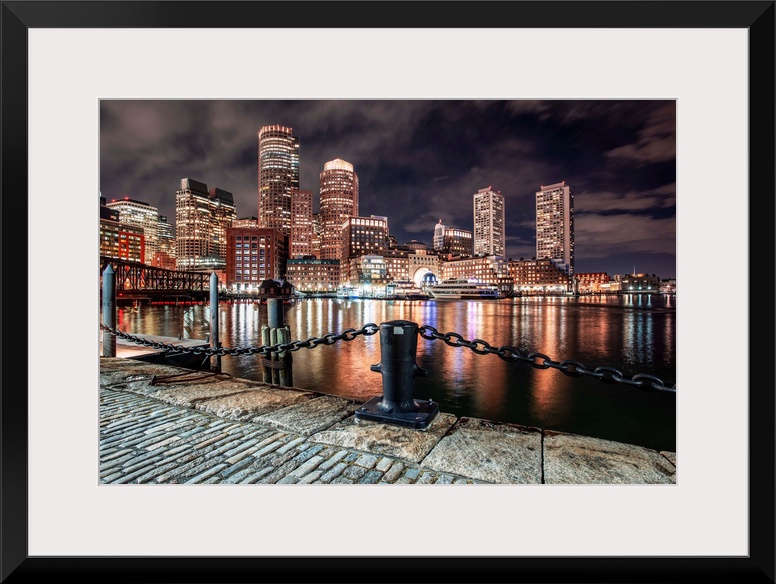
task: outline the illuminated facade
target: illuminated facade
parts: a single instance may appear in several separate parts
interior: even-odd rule
[[[160,215],[158,223],[157,234],[158,239],[157,244],[157,251],[154,255],[152,266],[160,268],[174,270],[176,269],[176,244],[175,229],[173,225],[167,222],[167,216]]]
[[[369,217],[350,217],[341,225],[342,257],[343,261],[365,255],[381,255],[388,249],[388,222],[386,217],[373,215]]]
[[[324,170],[320,174],[320,212],[322,227],[321,248],[320,257],[324,259],[340,259],[340,254],[342,247],[342,232],[343,224],[348,218],[358,216],[359,204],[359,181],[352,164],[340,159],[335,159],[324,164]]]
[[[564,293],[571,288],[570,276],[547,257],[542,259],[508,261],[508,272],[514,284],[514,289],[525,295],[555,293]]]
[[[292,136],[292,128],[279,125],[269,125],[261,128],[258,135],[258,227],[274,229],[286,237],[290,235],[292,220],[291,199],[293,190],[299,189],[299,138]]]
[[[441,262],[441,269],[442,279],[476,279],[478,282],[497,285],[502,294],[512,293],[512,280],[509,276],[507,264],[501,256],[489,255]]]
[[[205,270],[223,270],[226,266],[227,244],[226,232],[236,218],[236,212],[232,193],[216,188],[208,189],[206,184],[187,178],[182,178],[180,189],[176,194],[176,265],[178,270],[200,271]]]
[[[291,198],[291,221],[290,240],[289,247],[290,251],[289,258],[295,258],[309,257],[313,254],[313,239],[314,235],[313,216],[313,195],[312,191],[293,190]]]
[[[157,208],[146,203],[125,197],[124,199],[116,199],[106,204],[108,208],[118,213],[118,219],[121,224],[138,227],[143,230],[145,242],[142,262],[152,266],[154,256],[158,250],[158,232],[159,213]]]
[[[504,197],[497,191],[493,191],[491,187],[479,190],[473,197],[473,213],[474,221],[473,244],[473,252],[475,256],[505,256],[505,224]]]
[[[254,216],[242,218],[235,219],[232,223],[232,227],[237,228],[258,228],[258,218]]]
[[[609,285],[610,279],[606,272],[589,272],[585,273],[577,273],[573,276],[576,283],[576,288],[579,293],[599,293],[604,289],[603,285]]]
[[[263,281],[270,279],[280,280],[286,278],[286,268],[287,238],[277,231],[271,229],[246,227],[227,229],[226,286],[232,290],[256,293]]]
[[[438,251],[442,251],[444,244],[444,236],[446,228],[441,219],[440,219],[435,227],[434,231],[433,242],[433,248]]]
[[[109,219],[100,218],[100,255],[107,257],[142,263],[144,255],[144,229]]]
[[[289,259],[287,263],[287,278],[295,287],[297,291],[305,293],[334,294],[338,288],[340,279],[340,260],[312,259]]]
[[[316,258],[321,258],[322,225],[320,213],[313,213],[312,219],[313,231],[313,235],[311,243],[311,255]]]
[[[568,275],[573,277],[574,271],[574,217],[573,190],[564,182],[543,186],[536,194],[536,257],[540,259],[549,258],[559,268],[564,270]]]

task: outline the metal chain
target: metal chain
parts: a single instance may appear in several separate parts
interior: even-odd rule
[[[418,327],[418,334],[428,340],[441,340],[451,347],[466,347],[478,354],[494,354],[503,360],[510,362],[524,362],[538,369],[554,368],[568,376],[575,377],[590,376],[606,383],[623,383],[648,391],[664,391],[676,393],[676,385],[668,386],[658,377],[647,374],[637,374],[629,378],[616,368],[601,366],[591,369],[576,361],[569,360],[555,361],[543,353],[535,352],[524,354],[514,347],[510,346],[496,347],[481,339],[467,340],[461,335],[455,332],[441,333],[429,324]],[[111,328],[101,323],[100,328],[118,337],[134,343],[176,354],[183,353],[210,356],[235,356],[259,354],[265,357],[284,351],[294,352],[304,348],[310,349],[322,345],[332,345],[342,340],[348,342],[362,335],[370,336],[379,332],[379,326],[374,323],[365,324],[359,329],[347,328],[339,334],[329,333],[321,337],[311,337],[304,341],[300,340],[256,347],[211,348],[197,347],[189,347],[152,341]]]
[[[235,356],[259,354],[267,358],[273,353],[278,353],[284,351],[297,351],[303,348],[312,348],[322,345],[332,345],[341,340],[346,341],[351,341],[362,335],[367,336],[373,335],[379,332],[379,326],[373,323],[364,324],[360,329],[348,328],[339,334],[329,333],[321,337],[312,337],[305,340],[297,340],[286,343],[278,343],[274,345],[264,345],[257,347],[235,347],[231,348],[221,347],[216,348],[194,347],[184,347],[180,345],[168,344],[149,340],[113,329],[101,323],[100,327],[103,331],[107,331],[115,336],[143,346],[159,349],[175,354],[183,353],[210,356]]]
[[[494,354],[503,360],[511,362],[524,362],[538,369],[554,368],[569,376],[575,377],[590,376],[607,383],[623,383],[634,386],[647,391],[664,391],[676,393],[676,386],[668,386],[658,377],[646,374],[635,374],[628,380],[621,371],[611,367],[601,366],[591,369],[581,363],[569,360],[555,361],[545,354],[536,352],[524,354],[514,347],[510,346],[495,347],[481,339],[467,340],[461,335],[455,332],[441,333],[435,328],[429,325],[423,325],[418,328],[418,334],[426,340],[442,340],[448,345],[454,347],[466,347],[478,354]]]

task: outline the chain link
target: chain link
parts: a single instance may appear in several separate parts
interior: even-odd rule
[[[605,383],[622,383],[636,387],[646,391],[663,391],[676,393],[676,385],[668,386],[658,377],[646,374],[636,374],[629,379],[618,369],[611,367],[601,366],[591,369],[576,361],[569,360],[555,361],[543,353],[535,352],[524,354],[514,347],[510,346],[495,347],[480,338],[469,342],[461,335],[457,333],[440,333],[435,327],[428,325],[418,327],[418,334],[423,338],[429,340],[442,340],[448,345],[454,347],[466,347],[478,354],[494,354],[503,360],[510,362],[524,362],[538,369],[544,369],[553,368],[568,376],[573,377],[591,376]]]
[[[335,345],[339,340],[351,341],[362,335],[370,336],[380,331],[378,325],[371,323],[365,324],[359,329],[349,328],[339,334],[329,333],[321,337],[311,337],[306,340],[297,340],[286,343],[279,343],[272,345],[227,348],[223,347],[214,348],[196,347],[185,347],[181,345],[168,344],[149,340],[111,328],[101,323],[100,327],[103,331],[107,331],[115,336],[143,346],[159,349],[175,354],[183,353],[210,356],[238,356],[259,354],[267,358],[273,353],[288,351],[293,352],[305,348],[311,349],[321,345]]]

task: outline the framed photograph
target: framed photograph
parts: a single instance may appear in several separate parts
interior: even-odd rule
[[[774,582],[774,395],[749,368],[773,357],[774,173],[774,1],[305,2],[83,1],[2,1],[2,149],[5,366],[2,399],[2,524],[0,582],[37,582],[72,578],[84,582],[363,582]],[[633,101],[669,105],[675,148],[676,320],[676,429],[657,426],[644,438],[660,445],[675,430],[676,482],[670,485],[634,484],[438,485],[431,488],[378,485],[104,485],[98,479],[98,345],[92,316],[97,306],[95,191],[101,189],[101,139],[115,146],[112,170],[136,164],[135,175],[178,157],[177,150],[203,148],[191,126],[197,114],[181,105],[188,99],[219,103],[346,100],[380,103],[419,100],[525,103],[533,115],[562,116],[541,104],[565,102],[564,119],[574,119],[574,103],[598,101],[605,108]],[[600,125],[574,125],[573,145],[581,151],[627,126],[627,107]],[[617,149],[628,160],[661,161],[659,123],[645,126],[641,140]],[[165,112],[137,109],[108,135],[100,129],[123,101],[168,103]],[[468,133],[488,132],[498,141],[498,125],[466,118]],[[166,152],[136,143],[141,128],[145,144],[166,143]],[[220,153],[228,153],[229,128],[225,122]],[[656,170],[640,163],[633,170],[645,176]],[[600,191],[601,205],[619,195]],[[177,125],[174,141],[160,131]],[[25,364],[13,366],[17,351],[25,354]],[[157,201],[159,192],[136,194]]]

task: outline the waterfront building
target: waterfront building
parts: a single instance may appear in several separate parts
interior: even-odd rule
[[[145,202],[126,197],[122,199],[115,199],[105,205],[118,213],[118,221],[125,225],[129,225],[143,229],[145,243],[143,257],[141,261],[146,264],[152,265],[154,256],[158,249],[158,237],[157,233],[159,218],[158,208],[152,206]]]
[[[167,217],[160,214],[158,223],[157,234],[158,239],[157,244],[157,251],[153,257],[152,266],[172,270],[176,270],[176,248],[175,227],[167,221]]]
[[[226,266],[227,244],[226,232],[236,218],[236,211],[232,193],[215,187],[208,190],[207,184],[188,178],[183,178],[179,189],[176,193],[176,265],[178,270],[197,271],[223,270]]]
[[[313,214],[313,195],[312,191],[308,191],[293,189],[291,197],[291,225],[289,243],[289,258],[302,258],[313,254],[313,239],[314,235]]]
[[[311,258],[295,258],[287,260],[287,278],[295,287],[298,292],[309,294],[334,294],[339,286],[340,278],[340,260]]]
[[[435,251],[429,250],[426,244],[413,240],[406,243],[402,246],[408,250],[408,270],[409,280],[413,281],[418,288],[428,285],[441,279],[441,258]]]
[[[473,254],[473,236],[472,231],[444,225],[440,219],[434,230],[433,249],[441,255],[449,255],[465,257],[471,257]]]
[[[287,245],[288,237],[273,229],[244,227],[240,228],[231,227],[227,229],[226,285],[229,290],[256,293],[263,282],[270,279],[281,280],[286,277]]]
[[[341,238],[342,246],[340,256],[344,260],[365,255],[378,254],[382,255],[388,248],[388,222],[387,217],[372,215],[368,217],[350,217],[341,224]]]
[[[565,271],[572,278],[574,274],[574,205],[572,189],[564,182],[543,186],[536,194],[536,258],[549,258],[556,266]]]
[[[233,220],[231,227],[238,228],[258,228],[258,218],[254,216],[250,217],[240,218]]]
[[[659,292],[661,284],[661,278],[654,274],[635,273],[616,275],[614,279],[620,283],[622,293],[642,293],[649,292],[654,293]]]
[[[280,125],[268,125],[261,128],[258,134],[258,227],[276,230],[285,236],[290,236],[291,226],[291,201],[292,191],[299,188],[299,157],[300,147],[299,138],[294,136],[292,128]]]
[[[383,254],[383,258],[386,265],[387,278],[392,282],[399,281],[409,281],[411,278],[409,270],[409,251],[405,248],[395,246],[390,248],[390,246]]]
[[[505,220],[504,199],[499,191],[494,191],[491,186],[477,191],[473,197],[473,213],[474,221],[473,244],[473,255],[478,256],[505,256]]]
[[[342,231],[343,223],[349,218],[358,216],[359,210],[359,184],[358,177],[351,163],[338,158],[324,164],[324,169],[320,174],[320,212],[322,227],[321,248],[320,257],[324,259],[339,259],[342,248]]]
[[[564,293],[571,289],[570,277],[565,270],[561,268],[548,258],[525,260],[521,258],[520,260],[511,260],[507,262],[508,273],[513,283],[514,290],[524,295],[556,293]]]
[[[506,261],[500,256],[492,255],[467,258],[459,258],[441,262],[441,270],[442,280],[455,279],[475,279],[479,282],[496,285],[502,295],[509,295],[513,290],[512,280],[509,275]]]
[[[576,273],[574,276],[576,291],[582,294],[589,293],[601,293],[601,286],[608,283],[611,279],[606,272],[589,272],[587,273]]]
[[[347,278],[341,283],[360,288],[360,296],[369,297],[385,297],[385,286],[391,282],[383,255],[369,255],[350,258],[346,265],[348,272]]]
[[[121,223],[116,220],[101,218],[99,226],[100,250],[100,256],[125,260],[134,262],[143,263],[144,253],[144,232],[143,228]]]

